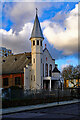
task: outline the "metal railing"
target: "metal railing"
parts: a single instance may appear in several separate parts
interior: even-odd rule
[[[62,90],[58,88],[59,89],[50,90],[52,91],[40,89],[41,90],[29,90],[25,89],[27,90],[19,89],[12,89],[8,88],[10,89],[2,90],[2,95],[0,96],[4,99],[32,99],[36,97],[37,98],[45,98],[43,97],[47,98],[48,97],[60,99],[65,97],[68,98],[79,98],[80,96],[80,89],[66,89]]]

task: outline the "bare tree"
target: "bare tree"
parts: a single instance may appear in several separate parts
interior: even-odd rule
[[[73,85],[73,87],[77,87],[78,86],[79,87],[80,82],[79,84],[80,74],[80,65],[79,65],[75,67],[71,66],[73,65],[68,65],[70,66],[65,67],[62,72],[62,77],[63,75],[64,80],[69,80]],[[76,81],[76,85],[73,80],[76,79],[79,81],[77,83]]]

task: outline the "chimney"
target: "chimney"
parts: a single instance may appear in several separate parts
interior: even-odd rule
[[[46,49],[46,45],[45,43],[45,47]]]

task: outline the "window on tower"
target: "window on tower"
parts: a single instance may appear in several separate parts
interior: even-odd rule
[[[41,64],[42,62],[42,57],[41,59]]]
[[[33,63],[35,63],[35,57],[33,60]]]
[[[31,81],[32,79],[32,74],[31,76]]]
[[[33,47],[35,45],[35,41],[33,41]]]
[[[42,40],[41,42],[41,47],[42,45]]]
[[[39,40],[37,40],[37,45],[39,45]]]
[[[34,76],[34,82],[35,80],[35,74]]]

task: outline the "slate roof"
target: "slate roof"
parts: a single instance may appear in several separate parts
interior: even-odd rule
[[[56,72],[60,73],[60,72],[57,67],[55,67],[52,72]]]
[[[43,35],[39,21],[37,14],[36,15],[33,28],[31,35],[31,36],[30,40],[32,38],[43,38],[44,39]]]
[[[6,74],[17,73],[23,73],[24,71],[24,67],[29,64],[31,63],[31,53],[24,53],[20,54],[12,55],[6,57],[2,57],[2,59],[0,65],[2,68],[2,74]],[[1,71],[0,69],[0,73],[1,75]]]

